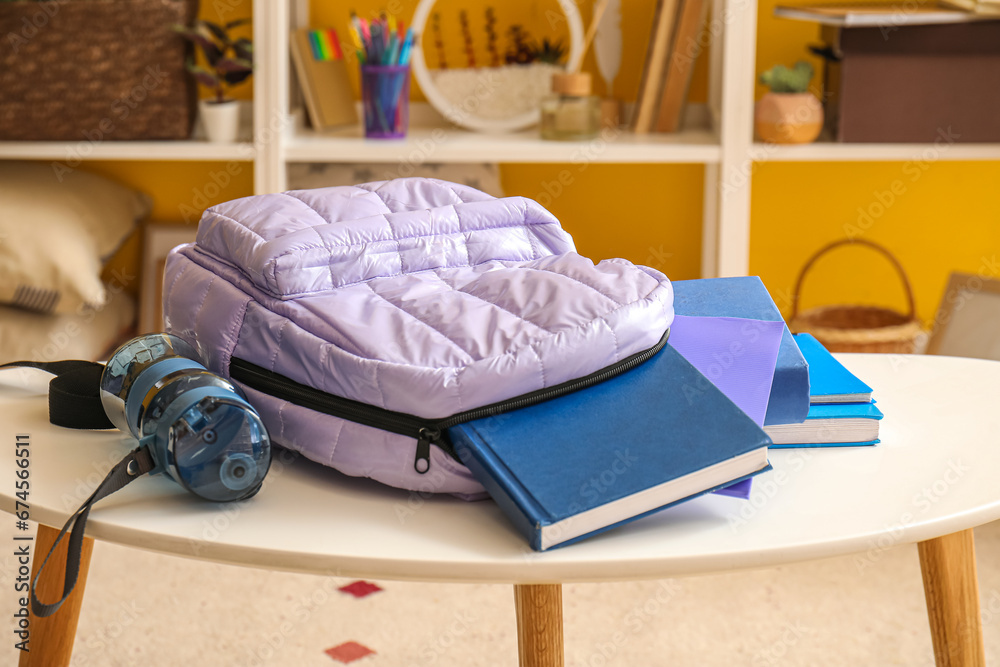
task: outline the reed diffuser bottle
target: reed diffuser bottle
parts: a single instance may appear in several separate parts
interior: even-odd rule
[[[541,138],[548,140],[569,141],[590,139],[597,136],[601,123],[601,103],[599,97],[592,95],[591,74],[582,72],[554,74],[552,78],[552,94],[544,99],[541,104]]]

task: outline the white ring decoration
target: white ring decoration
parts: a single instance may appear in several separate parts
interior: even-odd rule
[[[468,111],[456,107],[437,90],[426,64],[423,51],[424,39],[424,29],[436,0],[420,0],[412,21],[412,28],[417,38],[412,54],[412,70],[429,103],[447,119],[457,125],[475,130],[486,131],[515,131],[538,124],[540,113],[536,110],[501,120],[478,118]],[[557,0],[567,20],[570,42],[570,47],[566,67],[567,71],[574,69],[581,59],[584,31],[582,20],[574,0]]]

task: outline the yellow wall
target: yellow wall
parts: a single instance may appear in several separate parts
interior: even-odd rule
[[[949,272],[956,269],[994,275],[1000,272],[1000,198],[995,195],[1000,177],[1000,163],[953,163],[916,157],[912,162],[820,164],[757,163],[752,194],[751,273],[760,274],[787,315],[794,278],[809,255],[824,244],[852,231],[891,248],[908,270],[922,318],[931,319]],[[674,280],[699,276],[703,170],[700,166],[642,165],[507,164],[501,170],[506,192],[543,199],[574,236],[581,252],[595,258],[621,256],[662,269]],[[839,251],[817,267],[813,279],[806,284],[804,305],[867,301],[902,306],[900,284],[884,261],[864,250],[852,248]],[[180,206],[191,203],[226,165],[198,163],[96,163],[89,167],[151,192],[156,202],[156,218],[180,220]],[[818,29],[810,24],[771,18],[775,0],[759,0],[757,70],[807,57],[806,45],[817,41]],[[624,60],[614,91],[623,98],[635,98],[654,0],[624,2],[623,28],[626,34]],[[336,28],[344,36],[350,8],[369,18],[386,8],[410,23],[416,0],[362,0],[352,3],[313,2],[313,25]],[[519,0],[494,4],[501,27],[514,22],[538,26],[556,0]],[[252,166],[246,165],[211,203],[252,193]],[[250,0],[227,0],[226,4],[203,3],[205,16],[233,8],[223,19],[247,13]],[[698,63],[691,99],[704,100],[706,73],[704,59]],[[457,38],[457,18],[445,16],[445,37]],[[442,0],[442,12],[454,13],[467,2]],[[138,262],[134,247],[125,249],[118,262]],[[592,2],[579,2],[586,23],[589,19]],[[479,16],[470,14],[474,33],[482,30]],[[859,208],[876,214],[869,220],[859,218]],[[584,66],[597,74],[591,56]],[[539,28],[531,31],[536,35],[555,34]],[[485,59],[485,50],[480,44],[477,55]],[[423,98],[415,86],[414,99]]]
[[[1000,278],[1000,199],[997,195],[1000,162],[946,162],[947,148],[902,162],[866,163],[758,163],[753,179],[750,272],[760,275],[787,316],[791,291],[800,269],[810,255],[828,242],[853,234],[886,246],[899,258],[909,275],[915,293],[918,313],[926,321],[932,320],[950,272],[956,269]],[[804,287],[803,306],[837,303],[877,303],[902,309],[905,302],[900,282],[886,261],[868,249],[843,247],[818,264]],[[791,64],[798,59],[810,59],[820,72],[821,61],[809,55],[805,45],[819,43],[819,30],[815,24],[772,18],[776,0],[760,0],[758,16],[757,73],[779,63]],[[758,96],[765,91],[758,85]]]

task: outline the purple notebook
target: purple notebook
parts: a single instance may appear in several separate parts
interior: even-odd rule
[[[675,315],[670,334],[669,343],[759,426],[763,426],[784,327],[784,322],[722,317],[708,317]],[[748,479],[715,492],[742,498],[749,498],[752,480]]]

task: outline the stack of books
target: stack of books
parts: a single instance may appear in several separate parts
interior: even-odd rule
[[[793,336],[808,364],[810,387],[810,405],[807,418],[803,423],[765,425],[764,430],[772,439],[774,447],[821,447],[874,445],[879,442],[879,421],[883,416],[872,397],[872,389],[841,364],[811,335],[802,333]]]
[[[588,388],[524,408],[454,426],[447,433],[458,455],[536,551],[566,545],[710,491],[748,498],[750,478],[768,469],[767,451],[772,442],[761,426],[770,420],[802,422],[809,409],[809,386],[805,360],[799,351],[764,286],[757,277],[743,277],[673,282],[675,316],[667,346],[633,369]]]

